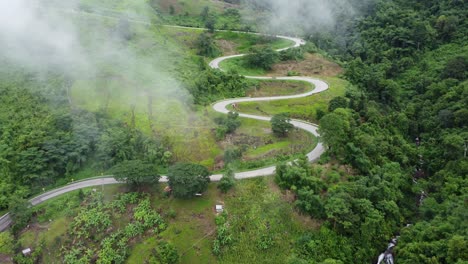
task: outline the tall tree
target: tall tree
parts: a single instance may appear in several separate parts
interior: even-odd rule
[[[157,168],[152,164],[139,160],[126,160],[114,166],[111,171],[114,175],[115,179],[121,182],[125,182],[130,185],[136,187],[140,186],[144,184],[158,183],[160,176],[157,172]]]
[[[256,67],[267,70],[271,70],[272,67],[274,63],[276,63],[279,59],[279,54],[271,48],[267,47],[269,48],[255,48],[251,50],[250,54],[246,55],[244,58],[244,60],[249,67]]]
[[[281,114],[274,115],[271,119],[271,121],[270,121],[273,133],[278,136],[283,137],[287,136],[288,132],[294,127],[291,123],[291,120],[288,113],[279,113]]]
[[[171,187],[173,195],[178,198],[189,198],[194,196],[195,194],[204,192],[207,188],[210,181],[210,173],[207,168],[203,166],[198,164],[186,163],[180,163],[170,167],[168,173],[169,186]]]

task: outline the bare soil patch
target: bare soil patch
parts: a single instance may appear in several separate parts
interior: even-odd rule
[[[210,1],[216,4],[221,5],[222,5],[224,9],[231,8],[239,8],[240,6],[235,4],[229,3],[219,0],[212,0]]]
[[[236,49],[238,45],[231,41],[221,39],[215,41],[217,46],[219,47],[223,55],[225,55],[225,56],[237,54]]]
[[[336,76],[342,73],[343,69],[337,64],[331,61],[319,54],[309,54],[307,53],[304,60],[299,62],[295,61],[287,61],[278,63],[273,66],[273,70],[267,75],[272,76],[286,76],[290,72],[296,72],[300,75],[305,76],[311,76],[315,75],[326,76]]]
[[[14,263],[11,257],[8,257],[10,256],[0,254],[0,263],[6,263],[4,264]]]
[[[173,6],[176,12],[180,12],[182,8],[180,6],[177,0],[160,0],[159,2],[158,0],[160,8],[166,12],[169,12],[170,8],[170,6]]]
[[[262,138],[260,137],[252,136],[242,133],[232,133],[234,134],[230,134],[226,135],[225,139],[220,143],[223,148],[224,149],[234,145],[235,146],[249,145],[250,146],[262,146],[266,144],[270,144],[271,142],[270,140],[266,141]]]
[[[247,92],[247,96],[254,97],[278,96],[281,95],[298,94],[303,93],[309,89],[310,89],[305,83],[286,81],[264,81],[246,91]]]

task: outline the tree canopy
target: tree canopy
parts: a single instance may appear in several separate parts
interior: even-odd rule
[[[273,64],[277,62],[279,59],[279,54],[271,48],[255,48],[251,50],[249,54],[244,57],[244,60],[248,66],[261,68],[266,70],[270,70],[272,68]]]
[[[225,193],[231,189],[235,184],[235,174],[233,170],[229,165],[223,175],[223,176],[218,184],[218,189],[219,189],[224,193]]]
[[[209,175],[211,175],[207,168],[203,166],[198,164],[186,163],[179,163],[170,167],[168,173],[168,183],[172,190],[172,194],[178,198],[189,198],[195,196],[195,194],[204,192],[207,188],[210,181]]]
[[[285,137],[288,133],[294,126],[290,123],[292,121],[291,120],[288,113],[281,113],[273,116],[270,121],[273,133],[278,136],[283,137]]]
[[[130,185],[135,186],[140,186],[144,184],[158,183],[160,176],[157,172],[157,169],[154,165],[144,161],[138,160],[126,160],[112,167],[111,171],[114,175],[114,178],[119,181],[124,182]]]

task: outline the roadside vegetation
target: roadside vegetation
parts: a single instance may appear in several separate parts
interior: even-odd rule
[[[297,31],[307,36],[309,45],[281,52],[274,50],[291,45],[289,41],[257,35],[216,30],[220,29],[250,31],[256,28],[255,20],[270,12],[267,5],[258,4],[254,8],[258,15],[250,21],[245,19],[248,10],[240,8],[240,1],[190,1],[186,0],[112,1],[83,0],[76,12],[57,5],[76,25],[93,69],[74,68],[71,74],[63,69],[53,68],[38,72],[12,63],[6,56],[0,56],[0,211],[10,211],[14,223],[9,231],[0,233],[0,263],[228,263],[371,263],[387,248],[389,239],[398,235],[398,243],[394,250],[398,263],[465,263],[468,259],[468,227],[466,223],[467,178],[467,71],[468,65],[466,5],[463,1],[372,1],[361,16],[351,17],[341,16],[334,27],[318,32],[298,25]],[[249,80],[241,75],[306,76],[321,78],[331,86],[329,90],[307,98],[231,105],[229,115],[214,114],[210,104],[226,98],[304,93],[314,88],[302,82]],[[125,184],[89,188],[67,194],[31,208],[25,198],[79,179],[108,173]],[[326,152],[315,164],[309,164],[304,154],[316,146],[319,139],[289,125],[291,117],[317,123]],[[233,173],[275,164],[277,168],[274,176],[240,181],[234,180]],[[220,65],[225,71],[210,69],[207,64],[213,57],[248,52],[245,57],[225,61]],[[274,117],[270,123],[240,118],[238,112]],[[214,171],[224,173],[220,183],[209,183],[209,175]],[[203,30],[163,27],[163,23],[207,28]],[[156,183],[162,173],[168,175],[168,185]],[[216,213],[214,205],[224,205],[224,212]],[[31,247],[32,253],[26,256],[20,252]],[[48,0],[49,7],[60,1]]]
[[[331,100],[336,97],[345,95],[347,88],[352,89],[347,81],[337,77],[328,77],[320,76],[320,78],[329,84],[329,89],[313,96],[303,98],[282,100],[263,102],[246,102],[238,104],[238,109],[244,113],[267,116],[272,116],[280,113],[287,112],[290,114],[291,118],[305,120],[310,122],[317,123],[324,114],[328,112],[328,105]]]
[[[232,30],[249,31],[253,30],[252,25],[243,20],[240,12],[239,3],[235,4],[228,3],[228,1],[221,1],[215,2],[203,0],[194,2],[185,0],[180,1],[166,0],[151,0],[149,3],[153,9],[157,11],[159,17],[164,23],[173,24],[184,26],[197,27],[212,29]]]
[[[192,199],[178,199],[166,196],[162,190],[164,186],[148,188],[143,192],[125,192],[125,185],[112,185],[104,187],[104,192],[99,188],[73,192],[52,200],[34,208],[34,217],[28,228],[18,234],[19,239],[15,241],[8,237],[8,233],[1,233],[7,242],[2,249],[2,257],[10,255],[13,248],[31,248],[35,253],[29,257],[15,256],[16,260],[20,263],[33,260],[43,263],[65,262],[70,263],[93,260],[99,263],[107,263],[111,259],[117,262],[136,263],[152,259],[165,263],[200,263],[215,262],[226,263],[253,259],[265,264],[267,259],[280,260],[287,257],[293,246],[290,242],[297,238],[302,232],[316,228],[315,224],[307,220],[292,210],[285,197],[276,189],[272,187],[272,177],[236,182],[236,186],[224,194],[216,188],[216,184],[210,184],[203,196]],[[223,204],[226,212],[216,216],[214,204]],[[125,241],[125,252],[118,246]]]
[[[295,263],[313,260],[319,263],[365,263],[373,261],[386,249],[391,238],[398,235],[394,255],[397,263],[466,263],[468,254],[465,248],[468,228],[465,223],[466,195],[462,190],[466,189],[466,123],[463,118],[466,99],[467,43],[466,21],[458,19],[466,15],[466,3],[450,1],[429,1],[422,5],[416,1],[395,1],[391,2],[376,2],[370,15],[358,20],[350,38],[342,37],[339,27],[330,33],[337,40],[322,46],[337,58],[346,61],[345,76],[354,85],[346,91],[345,96],[332,99],[328,105],[327,113],[320,118],[320,134],[329,151],[321,159],[321,163],[336,162],[350,169],[347,178],[334,183],[315,179],[319,171],[302,162],[278,167],[276,181],[283,189],[293,191],[297,196],[296,203],[302,212],[306,212],[312,217],[324,221],[320,231],[302,238],[295,252]],[[338,175],[329,176],[339,180]]]
[[[148,27],[121,19],[114,19],[124,8],[118,3],[102,3],[96,4],[86,0],[81,7],[82,13],[73,13],[69,16],[79,27],[91,29],[82,32],[85,46],[96,60],[98,74],[91,76],[84,74],[78,77],[66,76],[59,71],[52,71],[42,74],[40,78],[28,78],[38,73],[14,66],[6,60],[1,69],[0,120],[2,126],[0,155],[2,159],[0,209],[8,209],[10,197],[16,196],[25,198],[57,186],[80,179],[112,173],[112,168],[125,161],[148,163],[155,165],[159,174],[165,173],[170,165],[176,162],[199,162],[211,169],[223,169],[216,164],[222,158],[225,147],[214,130],[217,125],[211,115],[206,115],[208,106],[203,108],[196,105],[206,105],[221,98],[243,96],[252,84],[239,76],[208,70],[196,54],[191,43],[184,42],[181,38],[185,33],[201,37],[202,31],[159,27]],[[287,46],[289,43],[241,33],[216,32],[214,36],[218,40],[232,41],[237,47],[235,52],[257,45]],[[132,54],[131,58],[117,59],[114,64],[98,56],[100,48],[94,47],[96,41],[106,42],[106,38],[118,39],[124,53]],[[289,153],[289,144],[275,145],[267,130],[263,135],[257,135],[264,144],[272,144],[269,148],[284,147],[280,152]],[[186,87],[195,100],[196,106],[188,103],[189,93],[180,96],[181,87]],[[154,68],[163,71],[162,76],[152,76],[148,70]],[[173,87],[174,81],[166,77],[175,74],[179,80],[178,87]],[[135,1],[129,8],[141,9],[144,5]],[[262,153],[257,151],[258,155],[250,156],[249,160],[261,159]],[[163,62],[172,67],[159,69],[158,62]],[[255,130],[263,128],[252,123],[246,123]],[[133,70],[126,67],[129,63],[133,65],[141,65]],[[170,91],[179,91],[175,98]],[[92,15],[105,12],[105,16]]]

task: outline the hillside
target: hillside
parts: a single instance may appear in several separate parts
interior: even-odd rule
[[[0,233],[0,263],[295,263],[329,264],[352,263],[468,263],[467,157],[468,141],[468,7],[464,0],[320,1],[208,0],[64,1],[48,0],[32,5],[20,0],[14,4],[0,4],[0,87],[0,210],[14,221],[9,230]],[[31,208],[27,199],[80,180],[85,183],[95,175],[121,184],[90,186],[47,201]],[[216,213],[214,205],[224,205],[224,213]],[[24,257],[20,251],[30,247],[33,253]],[[275,37],[278,33],[295,37]]]

